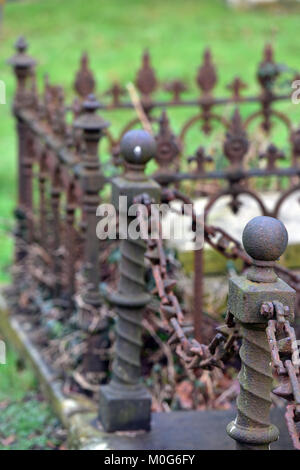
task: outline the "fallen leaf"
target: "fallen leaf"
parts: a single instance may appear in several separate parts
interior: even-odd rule
[[[63,450],[68,450],[65,444],[63,444],[59,446],[59,450],[65,451]]]
[[[11,435],[6,438],[2,439],[1,442],[3,446],[8,446],[15,442],[16,438],[16,436],[15,435]]]
[[[10,402],[7,400],[5,401],[0,402],[0,408],[1,410],[5,409],[9,406]]]

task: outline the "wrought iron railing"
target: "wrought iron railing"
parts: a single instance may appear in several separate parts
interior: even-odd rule
[[[152,127],[157,146],[155,157],[157,168],[153,170],[153,178],[163,186],[182,188],[192,196],[201,194],[208,197],[204,210],[206,221],[219,199],[225,196],[230,196],[230,209],[236,214],[243,208],[240,196],[246,195],[256,201],[262,214],[278,217],[282,206],[299,188],[300,131],[291,121],[288,114],[276,109],[276,103],[291,100],[291,93],[278,94],[276,85],[283,67],[275,62],[272,46],[266,45],[262,61],[257,68],[257,78],[260,88],[257,94],[249,97],[242,95],[245,85],[240,78],[235,78],[229,88],[231,96],[223,98],[216,97],[214,92],[218,74],[209,51],[205,51],[203,63],[198,70],[196,81],[199,91],[194,99],[186,100],[181,97],[187,86],[176,79],[165,86],[160,84],[150,63],[149,53],[144,53],[142,65],[135,80],[136,88],[140,95],[139,106]],[[42,95],[37,92],[35,77],[35,61],[26,54],[26,41],[21,38],[17,43],[17,53],[10,61],[16,73],[18,86],[14,107],[17,118],[20,140],[20,206],[26,207],[27,213],[32,211],[31,195],[33,158],[40,164],[41,220],[42,231],[44,224],[43,193],[45,184],[43,175],[46,167],[50,170],[53,188],[60,186],[69,191],[70,205],[79,204],[80,193],[78,173],[82,160],[88,174],[99,174],[99,190],[109,179],[104,177],[104,166],[100,169],[100,163],[90,165],[84,157],[88,143],[82,136],[81,130],[70,123],[70,112],[74,125],[82,112],[82,104],[95,89],[96,82],[88,64],[88,57],[84,53],[74,84],[78,96],[71,105],[65,105],[62,87],[50,84],[46,76]],[[107,111],[113,122],[112,131],[94,113],[94,119],[100,133],[99,140],[104,135],[112,157],[113,171],[123,171],[115,167],[121,164],[119,146],[121,136],[128,130],[141,125],[140,118],[129,116],[125,126],[118,136],[113,136],[118,125],[114,121],[114,112],[122,109],[133,114],[136,103],[129,99],[121,85],[114,83],[110,89],[101,93],[101,101],[87,106],[100,109],[103,117]],[[225,129],[221,152],[225,168],[218,169],[217,159],[207,156],[207,150],[202,146],[198,147],[198,143],[212,133],[216,121]],[[263,154],[258,155],[256,148],[249,161],[249,149],[253,140],[248,138],[247,133],[250,124],[257,118],[260,122],[260,128],[266,136],[268,144]],[[286,184],[280,190],[277,202],[272,209],[268,207],[253,181],[270,181],[276,179],[277,190],[285,178]],[[199,107],[201,111],[189,116],[177,133],[172,130],[166,111],[177,107],[192,110]],[[202,251],[198,249],[195,253],[195,304],[201,312],[202,296],[200,286],[202,282],[204,269]],[[273,133],[278,131],[274,124],[276,120],[288,130],[286,145],[290,146],[287,158],[272,142]],[[44,136],[46,152],[36,144],[35,156],[21,157],[22,148],[33,144],[26,142],[24,126],[29,127],[28,136]],[[184,145],[186,135],[196,123],[200,124],[194,157],[185,158]],[[164,101],[155,99],[160,87],[172,93],[172,98]],[[240,113],[246,103],[255,103],[257,108],[242,119]],[[220,110],[229,104],[236,108],[231,119],[226,118]],[[56,201],[60,198],[58,189],[53,189],[54,213]],[[61,176],[70,173],[70,167],[78,174],[68,179]],[[56,166],[51,159],[51,155],[58,155]],[[156,109],[165,109],[158,119]],[[82,219],[88,215],[88,201]],[[93,196],[86,194],[85,199],[93,200]],[[72,225],[72,210],[68,216]],[[96,195],[93,203],[93,211],[96,206]],[[22,176],[27,172],[28,178]],[[200,330],[197,335],[200,339]]]
[[[65,106],[63,88],[50,84],[47,78],[42,95],[38,93],[35,80],[35,60],[28,56],[26,42],[21,37],[16,44],[17,52],[10,60],[17,79],[17,88],[13,109],[17,124],[18,146],[18,193],[15,284],[20,293],[26,283],[37,289],[36,305],[42,309],[44,301],[51,298],[66,322],[76,309],[79,326],[92,333],[89,340],[87,370],[100,369],[99,343],[94,339],[106,330],[106,321],[99,313],[103,301],[99,288],[104,263],[100,261],[103,246],[96,236],[97,217],[96,212],[105,185],[112,187],[113,200],[120,194],[129,196],[130,203],[147,193],[147,198],[169,202],[174,199],[187,201],[187,195],[180,192],[182,181],[222,180],[226,186],[217,185],[209,196],[205,209],[206,219],[217,199],[230,194],[232,212],[237,213],[240,208],[239,194],[247,194],[256,200],[264,216],[278,217],[282,203],[299,188],[300,131],[294,128],[287,116],[274,109],[275,102],[290,99],[290,95],[275,94],[275,85],[280,69],[274,61],[271,48],[267,46],[257,74],[261,89],[257,96],[241,97],[244,84],[236,78],[231,86],[232,94],[229,98],[214,98],[213,92],[216,82],[216,72],[209,52],[205,53],[204,63],[198,71],[197,82],[202,94],[194,100],[181,99],[185,86],[177,80],[166,86],[173,95],[170,101],[155,101],[153,97],[157,82],[148,54],[144,54],[143,65],[138,74],[136,86],[141,95],[139,105],[153,130],[157,121],[153,114],[156,108],[200,107],[200,112],[190,117],[176,136],[171,130],[165,111],[159,121],[159,128],[154,134],[155,140],[145,133],[124,134],[141,122],[135,118],[128,122],[119,136],[113,137],[107,122],[97,112],[134,108],[135,103],[125,101],[123,90],[116,83],[106,96],[112,96],[112,101],[106,104],[98,102],[94,95],[95,82],[84,56],[74,85],[79,96],[71,106]],[[150,397],[140,383],[141,322],[145,306],[149,300],[143,281],[145,244],[130,239],[122,241],[119,290],[110,299],[118,314],[116,352],[111,383],[101,389],[100,417],[106,430],[150,428]],[[194,303],[195,332],[193,341],[188,339],[181,324],[183,320],[179,303],[173,292],[173,283],[168,281],[163,263],[163,246],[152,244],[146,253],[152,264],[154,278],[161,301],[161,310],[181,341],[178,352],[187,363],[197,357],[196,367],[210,367],[221,364],[224,357],[234,349],[236,335],[218,335],[208,347],[200,344],[203,289],[203,250],[195,250]],[[253,120],[260,117],[264,133],[272,134],[272,119],[276,118],[288,128],[292,157],[282,166],[282,153],[271,144],[264,156],[267,160],[267,167],[249,167],[245,160],[249,147],[246,129]],[[206,169],[212,163],[203,149],[198,149],[195,156],[197,170],[190,170],[183,156],[185,135],[196,122],[201,122],[200,136],[209,135],[215,119],[227,129],[222,150],[228,164],[226,170]],[[225,232],[204,224],[205,241],[229,258],[241,258],[248,266],[256,255],[245,253],[239,243]],[[249,180],[272,176],[289,178],[288,188],[283,189],[274,210],[267,209],[262,197]],[[242,404],[238,426],[246,428],[242,430],[232,425],[229,433],[243,445],[266,446],[278,435],[273,428],[271,438],[267,414],[270,405],[265,404],[266,422],[259,424],[266,434],[258,432],[252,443],[248,424],[241,422],[244,409]],[[113,162],[121,166],[119,178],[105,177],[99,154],[99,143],[103,138],[109,143]],[[267,289],[262,279],[257,280],[261,303],[277,301],[294,310],[294,292],[284,284],[291,297],[277,299],[275,276],[273,289]],[[243,120],[237,108],[230,121],[214,110],[229,103],[239,108],[249,102],[256,102],[260,108]],[[234,327],[234,316],[252,336],[252,320],[241,303],[241,314],[231,307],[227,327]],[[299,277],[283,268],[277,269],[299,290]],[[152,156],[159,167],[150,176],[145,174],[145,165]],[[273,268],[259,262],[265,259],[258,258],[258,270],[267,275]],[[267,402],[270,385],[268,378],[262,399]],[[280,323],[281,307],[276,304],[274,308]],[[289,414],[290,425],[298,418]],[[255,304],[256,321],[260,307]],[[134,147],[139,147],[142,153],[135,154]],[[262,314],[262,324],[261,331],[266,322]],[[73,122],[66,116],[70,111]],[[296,384],[293,394],[297,400]],[[248,319],[239,317],[244,312]],[[120,135],[123,139],[120,149]]]

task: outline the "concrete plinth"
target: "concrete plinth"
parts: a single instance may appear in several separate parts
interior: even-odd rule
[[[151,397],[147,390],[141,387],[133,389],[132,390],[125,387],[117,389],[111,384],[100,388],[99,401],[99,418],[105,431],[110,432],[128,430],[132,431],[139,430],[150,430],[151,406]]]

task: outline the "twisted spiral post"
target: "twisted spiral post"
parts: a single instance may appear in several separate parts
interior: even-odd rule
[[[149,296],[145,293],[144,272],[144,260],[145,244],[140,240],[123,240],[121,247],[120,281],[118,294],[113,297],[113,301],[117,306],[117,311],[118,317],[116,329],[116,337],[115,358],[112,369],[113,373],[112,382],[116,384],[124,384],[130,386],[137,386],[141,376],[141,368],[140,357],[142,346],[142,320],[144,307],[149,302]],[[133,305],[133,300],[136,305]]]
[[[271,356],[264,325],[260,325],[242,324],[242,336],[243,340],[240,352],[241,362],[242,360],[241,370],[239,374],[240,394],[237,400],[237,406],[238,410],[236,420],[228,426],[228,431],[231,436],[237,440],[237,449],[268,450],[270,442],[277,440],[278,436],[278,430],[270,423],[270,412],[271,402],[270,393],[272,385]]]
[[[151,396],[141,383],[142,321],[145,307],[151,298],[145,289],[144,274],[144,255],[146,247],[145,242],[140,238],[135,238],[129,229],[134,217],[128,215],[129,208],[134,202],[136,196],[146,193],[157,202],[159,195],[159,186],[153,181],[147,178],[144,172],[145,165],[155,153],[155,142],[151,135],[144,131],[135,130],[126,133],[121,142],[121,150],[123,157],[126,171],[124,176],[115,178],[113,182],[112,200],[114,204],[119,210],[119,231],[122,239],[121,246],[120,279],[117,293],[110,297],[111,302],[116,306],[117,317],[115,355],[112,367],[112,378],[109,384],[100,388],[99,418],[105,430],[110,432],[124,430],[150,430]],[[124,207],[120,202],[121,196],[126,198]]]
[[[273,302],[277,300],[289,306],[290,312],[294,312],[295,296],[295,291],[275,275],[274,264],[286,248],[288,239],[287,232],[284,226],[279,220],[269,217],[262,216],[252,219],[246,226],[243,233],[243,243],[246,251],[252,259],[252,264],[246,276],[238,276],[230,279],[229,286],[228,308],[231,313],[240,324],[242,333],[242,345],[240,351],[240,355],[242,363],[239,375],[240,393],[237,399],[237,418],[227,426],[227,430],[229,435],[236,440],[236,449],[241,450],[267,450],[272,442],[277,440],[279,433],[277,428],[270,423],[270,416],[272,381],[271,354],[266,332],[268,320],[274,315]]]

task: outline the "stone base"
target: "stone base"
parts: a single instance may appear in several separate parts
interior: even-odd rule
[[[151,410],[151,397],[147,390],[141,387],[134,389],[128,389],[127,387],[117,388],[110,384],[100,388],[99,405],[99,419],[105,431],[108,432],[123,431],[150,430]]]

